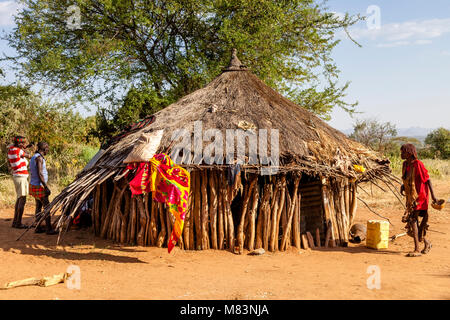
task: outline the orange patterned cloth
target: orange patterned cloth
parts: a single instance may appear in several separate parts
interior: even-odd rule
[[[190,175],[188,171],[174,163],[167,154],[162,153],[154,155],[152,159],[148,162],[142,163],[131,163],[126,168],[132,170],[136,168],[138,169],[133,179],[130,183],[130,188],[133,195],[152,192],[152,197],[154,201],[165,203],[168,207],[171,214],[175,217],[175,221],[171,235],[168,244],[168,249],[169,253],[177,243],[182,233],[187,206],[190,188]]]

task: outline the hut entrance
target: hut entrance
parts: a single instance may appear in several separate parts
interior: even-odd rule
[[[302,234],[308,232],[315,236],[317,228],[319,230],[321,241],[324,241],[326,230],[323,206],[322,185],[320,179],[304,175],[300,183],[299,188],[301,199],[300,229]]]
[[[230,206],[231,209],[234,226],[234,230],[236,234],[237,233],[241,215],[242,205],[242,196],[241,192],[238,192],[232,201],[232,202]]]

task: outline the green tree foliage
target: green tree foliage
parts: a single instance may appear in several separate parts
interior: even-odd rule
[[[432,132],[426,137],[425,142],[426,144],[431,146],[431,150],[435,157],[445,159],[450,159],[450,131],[444,128],[439,128]]]
[[[97,149],[98,141],[87,141],[86,137],[95,124],[94,117],[84,119],[79,113],[74,113],[68,104],[62,103],[50,103],[45,101],[37,94],[22,86],[10,86],[0,86],[0,133],[1,171],[7,172],[6,159],[7,146],[12,142],[12,138],[16,135],[23,135],[31,142],[45,141],[49,143],[51,152],[49,156],[49,166],[53,174],[59,176],[64,176],[69,173],[73,174],[83,166],[93,155]]]
[[[101,108],[97,113],[95,118],[96,122],[95,129],[90,132],[90,135],[98,138],[103,142],[107,140],[131,123],[150,115],[165,107],[169,102],[167,99],[158,97],[155,91],[147,88],[141,89],[131,88],[124,98],[119,108]]]
[[[138,113],[151,112],[203,86],[217,76],[228,63],[232,47],[236,48],[241,59],[252,71],[269,85],[325,119],[329,119],[332,109],[337,106],[351,113],[355,110],[356,103],[349,103],[344,100],[347,84],[338,86],[339,71],[331,57],[332,50],[339,42],[335,37],[335,33],[357,22],[361,17],[348,15],[339,18],[328,11],[324,4],[318,4],[311,0],[274,1],[270,0],[179,0],[157,1],[115,0],[23,0],[24,8],[16,17],[17,26],[6,38],[18,54],[14,57],[9,57],[18,67],[24,79],[31,81],[44,82],[61,92],[74,94],[77,98],[93,101],[102,98],[114,106],[123,105],[119,112],[117,107],[103,108],[99,114],[107,122],[117,120],[112,126],[120,127],[125,119],[135,119]],[[130,110],[129,106],[147,99],[150,94],[151,108],[142,108],[135,112]],[[80,25],[71,28],[68,20],[77,22],[76,11],[67,10],[73,4],[80,9]],[[127,93],[139,101],[128,102],[123,96]],[[144,98],[137,98],[133,91],[144,92]]]
[[[354,126],[354,131],[349,137],[353,139],[376,151],[383,153],[387,152],[393,149],[393,143],[392,138],[397,135],[397,131],[395,126],[389,122],[383,123],[373,119],[368,119],[364,120],[357,120]]]

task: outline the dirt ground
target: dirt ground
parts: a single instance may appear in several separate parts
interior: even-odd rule
[[[15,240],[23,231],[10,228],[13,208],[0,209],[0,286],[7,282],[33,277],[48,276],[65,272],[69,265],[78,265],[81,272],[81,290],[70,289],[64,284],[47,287],[29,286],[0,291],[0,299],[207,299],[412,299],[450,299],[450,203],[447,207],[440,212],[430,208],[430,229],[438,232],[428,232],[433,248],[428,255],[415,258],[404,257],[406,253],[413,248],[412,238],[402,237],[390,243],[389,249],[378,251],[366,248],[364,244],[356,245],[350,244],[349,248],[319,249],[306,251],[293,248],[283,253],[266,253],[261,256],[237,255],[224,251],[182,251],[177,248],[169,255],[167,249],[121,246],[95,237],[88,231],[70,231],[65,237],[61,246],[56,247],[56,237],[30,232],[19,241]],[[370,197],[361,190],[359,196],[366,200],[375,211],[390,219],[394,225],[390,230],[391,235],[401,233],[404,225],[401,221],[402,209],[393,196],[376,190]],[[381,290],[367,288],[368,268],[371,264],[380,267]],[[450,180],[434,181],[435,192],[439,198],[450,199]],[[380,219],[360,203],[355,221],[364,223],[369,219]],[[24,222],[32,223],[34,206],[28,202]],[[367,193],[372,193],[367,186]]]

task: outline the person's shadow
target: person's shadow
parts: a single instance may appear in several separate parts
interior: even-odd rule
[[[59,246],[56,246],[58,235],[47,235],[43,233],[36,234],[33,227],[23,234],[27,229],[16,229],[11,227],[12,218],[0,218],[0,250],[19,253],[23,255],[42,256],[48,256],[56,259],[73,260],[102,260],[111,261],[119,263],[148,263],[136,257],[132,257],[120,255],[115,255],[103,251],[116,251],[133,253],[142,252],[146,252],[130,246],[126,247],[114,243],[110,240],[106,240],[95,236],[89,228],[77,230],[71,230],[64,234]],[[25,212],[23,222],[29,225],[33,224],[34,215]],[[83,252],[76,252],[77,249]],[[21,239],[17,240],[21,235]]]

